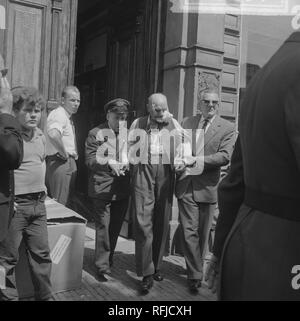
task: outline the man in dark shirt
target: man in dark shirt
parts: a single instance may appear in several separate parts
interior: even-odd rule
[[[218,201],[220,214],[217,223],[213,251],[214,255],[208,267],[206,278],[215,291],[220,268],[219,296],[220,300],[276,300],[300,300],[300,294],[298,290],[300,241],[300,205],[299,201],[300,189],[300,72],[300,32],[294,32],[284,43],[260,71],[254,76],[249,84],[240,108],[239,135],[233,154],[229,173],[220,184],[218,194]]]
[[[10,87],[6,77],[7,70],[0,66],[1,71],[0,74],[0,179],[0,242],[6,237],[14,209],[13,205],[14,201],[13,197],[14,193],[14,184],[13,175],[11,171],[19,167],[23,157],[23,141],[19,131],[20,130],[19,125],[15,118],[11,115],[12,111],[12,95],[10,91]]]
[[[98,273],[98,277],[100,281],[107,281],[105,274],[110,272],[110,268],[113,262],[113,256],[117,241],[127,209],[130,189],[128,167],[122,163],[122,154],[118,153],[127,139],[128,138],[119,136],[119,122],[126,120],[129,106],[129,102],[123,99],[115,99],[106,104],[104,108],[107,116],[107,121],[90,131],[86,143],[86,164],[89,170],[89,195],[92,200],[94,208],[96,227],[96,238],[95,263]],[[104,154],[103,156],[107,162],[101,163],[99,149],[102,146],[108,146],[113,155]],[[127,158],[126,152],[123,156]]]

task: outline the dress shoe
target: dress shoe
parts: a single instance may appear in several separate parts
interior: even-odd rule
[[[154,275],[153,274],[153,279],[158,282],[160,282],[164,280],[164,278],[160,272],[161,271],[156,271]]]
[[[105,275],[106,273],[106,271],[102,271],[98,270],[97,273],[97,280],[100,282],[107,282],[108,280]]]
[[[55,299],[51,296],[49,297],[48,297],[41,299],[36,298],[36,301],[41,301],[46,302],[51,301],[55,301]]]
[[[142,294],[148,294],[150,289],[152,288],[153,284],[153,276],[152,275],[144,277],[141,283],[141,290]]]
[[[201,280],[195,279],[189,279],[188,282],[189,289],[192,294],[197,294],[198,292],[198,288],[201,287]]]

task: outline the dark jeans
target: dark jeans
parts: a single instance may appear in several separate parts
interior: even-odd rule
[[[28,194],[16,197],[15,201],[18,205],[17,211],[12,220],[8,234],[5,240],[0,243],[0,264],[6,269],[6,290],[0,290],[0,301],[18,300],[18,296],[15,279],[15,268],[19,259],[19,248],[22,240],[24,240],[29,261],[30,268],[35,294],[36,300],[47,300],[51,295],[51,285],[50,281],[51,265],[50,252],[48,242],[47,221],[45,204],[44,203],[46,197],[45,193],[40,194]]]
[[[122,226],[126,213],[128,205],[128,198],[122,200],[114,201],[108,201],[94,198],[93,201],[96,232],[95,264],[97,268],[100,272],[106,272],[109,268],[110,264],[112,264],[113,256],[117,242],[119,234],[121,230]]]

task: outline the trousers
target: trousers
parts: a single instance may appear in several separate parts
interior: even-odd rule
[[[188,279],[202,279],[203,275],[203,260],[204,260],[208,250],[208,246],[209,232],[212,226],[213,214],[217,204],[203,203],[196,202],[193,197],[192,185],[191,183],[182,199],[178,200],[180,229],[182,246],[187,268],[187,275]]]
[[[55,156],[48,156],[46,159],[47,170],[46,171],[46,183],[48,190],[49,196],[56,200],[59,203],[71,208],[72,196],[74,192],[77,173],[77,167],[75,159],[70,156],[67,161],[64,161]]]
[[[43,192],[41,197],[36,198],[34,194],[29,194],[21,196],[17,196],[15,200],[18,205],[17,210],[12,219],[7,237],[0,243],[0,265],[5,268],[6,276],[6,289],[0,291],[0,301],[14,301],[18,300],[18,294],[16,286],[15,273],[15,268],[19,259],[19,248],[22,240],[24,240],[27,256],[28,254],[29,263],[35,294],[36,300],[47,300],[51,295],[51,284],[50,280],[51,266],[50,252],[48,242],[47,221],[45,204],[44,203],[46,196]]]
[[[160,164],[153,165],[149,164],[140,164],[135,166],[133,171],[132,184],[133,188],[132,199],[134,211],[135,242],[136,264],[136,271],[138,276],[147,276],[153,274],[160,269],[163,257],[166,247],[166,243],[169,230],[169,224],[171,216],[173,195],[174,181],[173,173],[170,165]]]
[[[102,272],[106,272],[112,264],[114,252],[126,213],[128,205],[128,198],[121,200],[116,201],[104,200],[93,198],[94,215],[96,231],[95,261],[95,264],[98,270]]]

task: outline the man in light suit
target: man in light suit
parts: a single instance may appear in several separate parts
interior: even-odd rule
[[[217,200],[217,188],[220,178],[220,173],[221,167],[229,163],[233,149],[235,138],[233,124],[217,115],[219,103],[219,97],[217,93],[211,90],[208,90],[202,94],[200,105],[201,114],[196,116],[185,118],[181,126],[185,129],[192,129],[192,150],[195,160],[202,157],[202,168],[204,169],[197,173],[188,174],[186,168],[177,168],[178,173],[176,187],[176,196],[178,199],[180,228],[182,237],[183,250],[187,267],[188,285],[191,292],[196,294],[200,286],[203,275],[202,268],[208,241],[208,233],[211,227],[214,212]],[[199,148],[201,138],[204,134],[204,153]],[[197,132],[200,133],[196,140]],[[198,161],[197,167],[201,166]]]
[[[300,300],[300,293],[297,289],[299,281],[300,226],[300,107],[300,32],[294,32],[261,70],[254,76],[247,89],[240,109],[239,136],[233,155],[230,172],[220,185],[218,194],[220,214],[217,224],[213,252],[214,256],[208,268],[206,278],[210,286],[215,291],[220,268],[219,299],[227,300]]]

